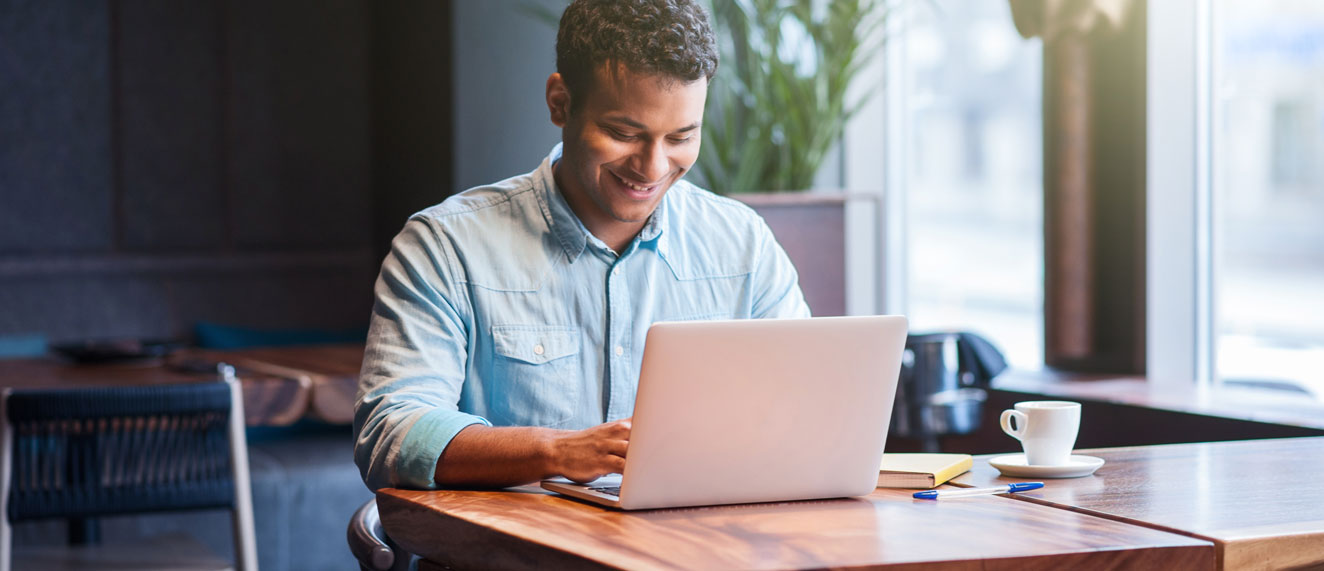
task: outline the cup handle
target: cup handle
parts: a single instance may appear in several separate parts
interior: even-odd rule
[[[1007,434],[1019,440],[1020,440],[1027,426],[1028,418],[1024,413],[1011,409],[1003,411],[1000,417],[1000,424],[1003,431]],[[1014,417],[1016,420],[1016,429],[1012,428],[1010,421]]]

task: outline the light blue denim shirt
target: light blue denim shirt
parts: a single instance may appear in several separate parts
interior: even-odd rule
[[[375,287],[376,298],[361,376],[355,419],[355,459],[368,487],[435,488],[434,474],[440,454],[459,431],[472,424],[581,429],[632,415],[646,332],[653,322],[708,319],[807,317],[810,313],[797,283],[796,271],[762,219],[742,204],[679,181],[669,190],[638,236],[618,255],[585,229],[554,185],[552,166],[560,156],[559,144],[535,172],[468,190],[413,216],[394,240]]]

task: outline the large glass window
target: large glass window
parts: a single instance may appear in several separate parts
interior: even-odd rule
[[[971,330],[984,334],[1002,348],[1013,366],[1037,369],[1043,362],[1042,166],[1041,41],[1021,39],[1013,24],[1008,3],[983,0],[943,0],[932,2],[932,9],[916,9],[905,26],[904,89],[907,132],[903,135],[909,157],[905,182],[908,233],[907,310],[913,331]]]
[[[1324,2],[1313,0],[1214,0],[1212,7],[1212,158],[1214,273],[1215,376],[1225,384],[1252,384],[1310,393],[1324,400]]]

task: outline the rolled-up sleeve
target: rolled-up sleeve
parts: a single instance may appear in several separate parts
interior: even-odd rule
[[[449,242],[423,218],[413,218],[395,239],[375,285],[375,300],[355,408],[355,461],[368,488],[375,490],[382,487],[435,488],[434,472],[441,454],[459,430],[473,424],[490,424],[484,418],[459,411],[458,405],[466,376],[468,337],[473,315]]]

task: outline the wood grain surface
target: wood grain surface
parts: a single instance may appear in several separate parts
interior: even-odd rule
[[[74,364],[51,358],[36,359],[0,360],[0,387],[26,389],[63,389],[183,383],[212,381],[218,379],[217,373],[185,369],[169,365],[163,359],[158,359],[112,364]],[[268,374],[242,368],[238,368],[236,373],[243,387],[246,424],[250,426],[282,426],[291,424],[303,417],[307,409],[308,389],[305,382],[300,379]]]
[[[248,349],[220,352],[212,352],[215,356],[227,358],[239,365],[253,370],[306,379],[309,385],[308,414],[326,422],[336,424],[350,424],[353,420],[353,408],[357,391],[358,379],[365,348],[362,344],[328,344],[324,345]]]
[[[1092,477],[1044,480],[1047,486],[1033,494],[1016,494],[1015,498],[1210,540],[1216,545],[1222,569],[1274,569],[1324,566],[1324,484],[1319,476],[1324,472],[1324,437],[1282,439],[1081,450],[1075,452],[1102,458],[1107,462]],[[987,486],[1029,479],[1003,477],[987,463],[991,456],[978,456],[970,472],[953,480],[954,485]]]
[[[1068,511],[990,496],[944,501],[913,500],[906,490],[880,490],[864,498],[624,512],[594,506],[528,487],[502,491],[418,491],[385,489],[376,496],[386,533],[406,549],[436,563],[459,569],[482,568],[773,569],[891,567],[901,569],[1058,569],[1073,565],[1101,569],[1125,568],[1210,569],[1214,563],[1213,546],[1208,542]]]

